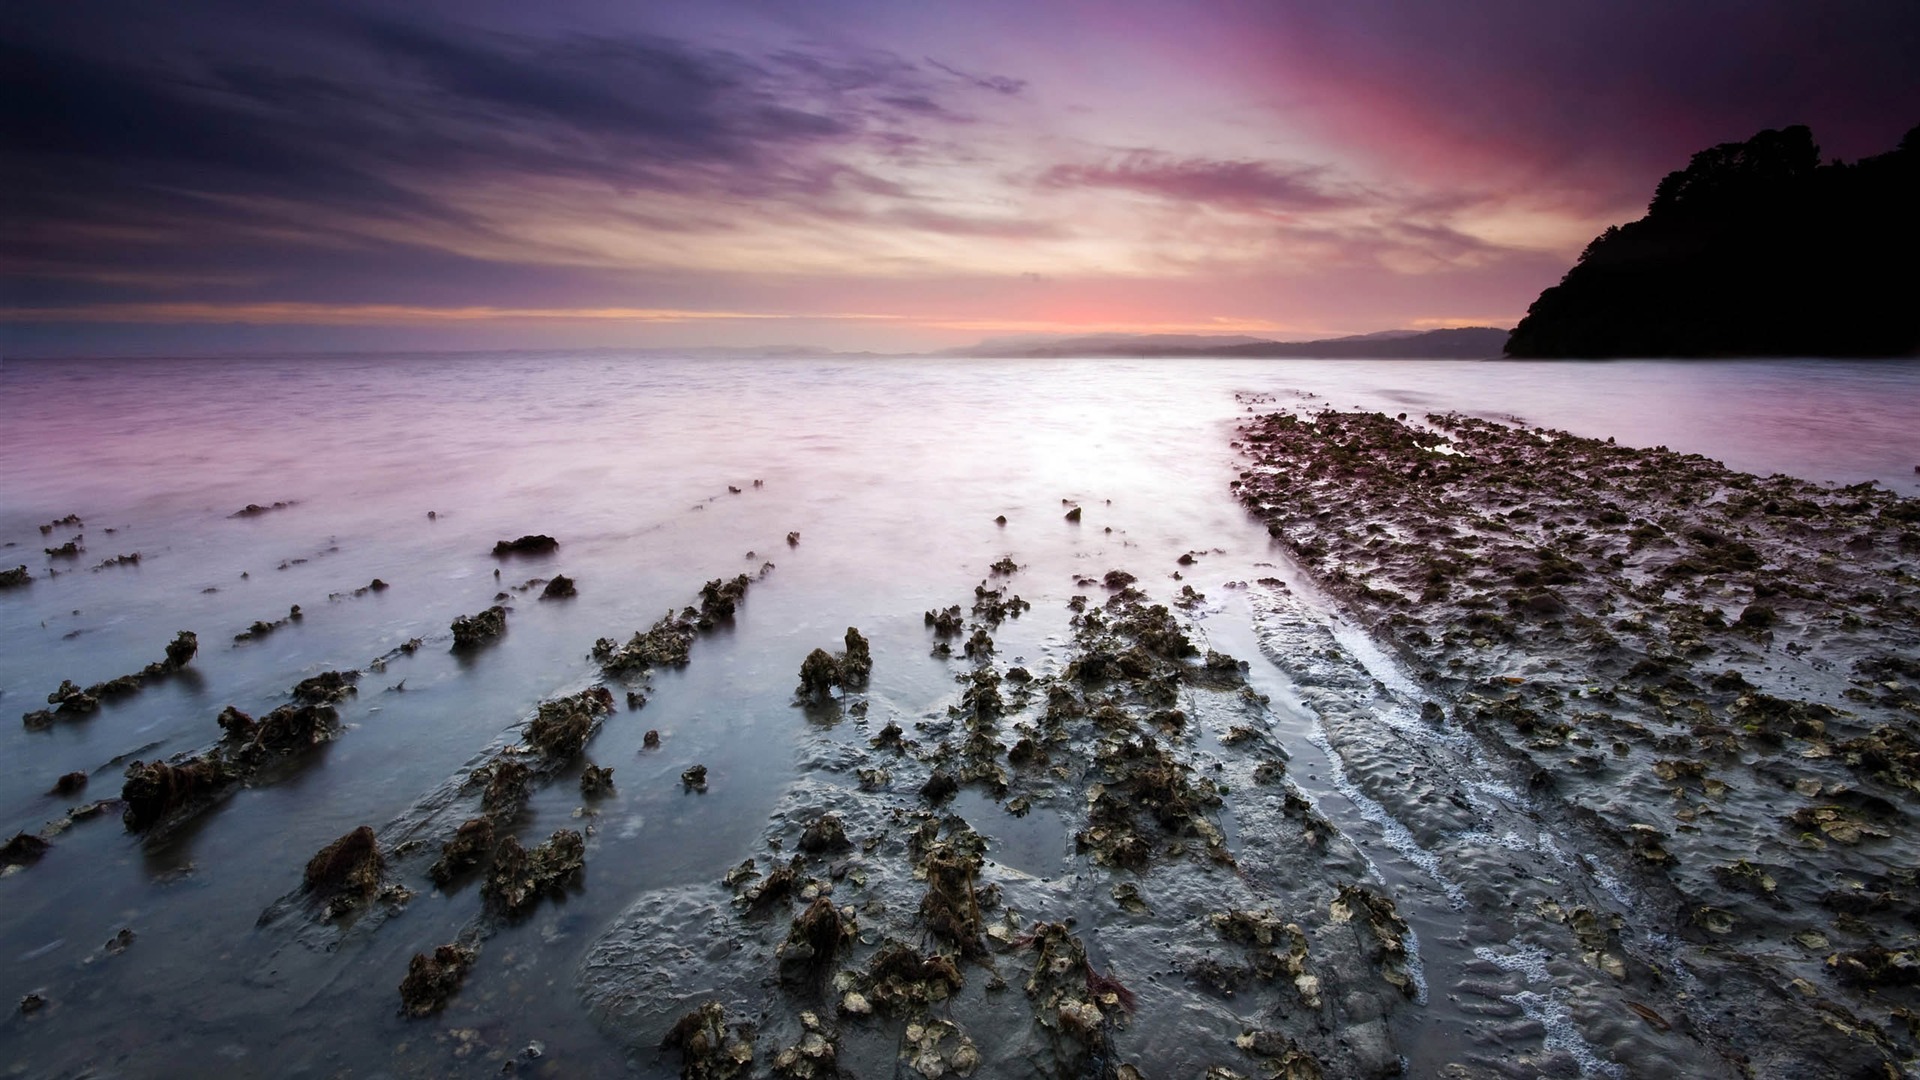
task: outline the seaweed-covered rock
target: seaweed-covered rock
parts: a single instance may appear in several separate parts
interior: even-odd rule
[[[52,846],[47,840],[39,836],[20,832],[0,847],[0,867],[24,866],[38,861]]]
[[[603,686],[594,686],[570,696],[541,703],[527,730],[528,741],[550,759],[568,760],[577,755],[596,728],[598,719],[612,712],[614,703],[611,692]]]
[[[922,865],[927,883],[919,911],[922,922],[933,934],[949,943],[965,956],[984,955],[981,942],[982,920],[975,884],[982,865],[984,842],[977,834],[963,827],[960,832],[930,846],[926,852]]]
[[[953,775],[945,771],[935,770],[922,786],[919,793],[928,801],[934,803],[942,802],[950,798],[958,792],[959,784]]]
[[[475,779],[483,784],[482,811],[490,817],[510,818],[526,801],[529,796],[530,770],[526,764],[503,757],[476,771]]]
[[[1034,926],[1031,942],[1039,955],[1027,980],[1027,997],[1034,1002],[1034,1019],[1055,1035],[1055,1052],[1062,1060],[1062,1075],[1082,1075],[1095,1069],[1097,1060],[1112,1058],[1112,1026],[1121,1013],[1133,1008],[1133,994],[1117,983],[1098,975],[1087,959],[1087,948],[1061,923],[1041,923]]]
[[[710,630],[734,616],[751,583],[751,579],[746,574],[741,574],[732,579],[715,579],[702,586],[700,606],[696,618],[696,624],[700,630]]]
[[[802,890],[802,870],[800,857],[796,856],[786,863],[775,865],[766,876],[740,894],[738,900],[750,914],[761,914],[776,905],[786,903]],[[734,886],[753,877],[750,862],[728,874],[729,884]]]
[[[869,641],[853,626],[846,629],[845,642],[845,652],[840,661],[840,672],[843,685],[853,689],[863,688],[869,680],[872,669],[872,660]]]
[[[99,705],[98,696],[77,686],[70,680],[63,680],[59,688],[48,695],[47,702],[57,706],[57,712],[64,714],[81,714],[90,713],[97,710]]]
[[[837,954],[853,940],[857,931],[853,909],[849,907],[843,911],[835,906],[829,897],[823,895],[815,898],[793,921],[787,940],[775,949],[783,977],[791,981],[818,980],[832,964]]]
[[[160,761],[148,763],[136,760],[127,767],[121,796],[126,804],[122,820],[129,831],[143,831],[174,812],[212,794],[234,780],[234,773],[226,763],[213,755],[203,755],[174,764]]]
[[[491,818],[483,816],[464,821],[443,847],[440,855],[429,869],[429,877],[438,885],[444,887],[479,865],[495,847],[495,827]]]
[[[544,895],[559,893],[584,867],[584,839],[578,831],[558,830],[548,840],[530,850],[523,847],[517,838],[510,836],[502,840],[496,850],[483,890],[483,897],[508,917],[523,915]]]
[[[502,540],[497,542],[491,553],[498,559],[518,555],[545,555],[557,550],[559,543],[555,538],[542,534],[528,534],[513,540]]]
[[[689,662],[691,644],[698,630],[694,624],[669,612],[646,631],[637,632],[623,645],[609,638],[598,639],[592,651],[593,657],[608,674],[621,676],[638,675],[655,666],[682,666]]]
[[[823,649],[816,648],[807,655],[800,668],[800,682],[796,692],[797,697],[805,701],[820,702],[831,698],[833,688],[841,684],[842,676],[839,662],[830,654]]]
[[[822,703],[831,699],[834,687],[850,691],[864,688],[870,679],[872,662],[869,642],[855,627],[848,627],[845,637],[846,651],[838,655],[830,654],[825,649],[815,649],[803,660],[796,697],[801,702]]]
[[[471,616],[458,616],[450,623],[456,649],[473,648],[503,634],[506,628],[506,608],[495,604],[482,612]]]
[[[852,846],[846,835],[840,819],[836,814],[820,814],[805,826],[799,841],[800,850],[809,854],[817,854],[848,849]]]
[[[292,688],[292,696],[296,702],[321,705],[335,703],[358,692],[356,685],[360,673],[356,671],[328,671],[303,680]]]
[[[311,896],[327,904],[330,913],[338,914],[373,896],[380,888],[385,861],[372,828],[362,825],[326,846],[312,857],[305,868],[304,885]]]
[[[32,579],[27,567],[23,564],[14,568],[0,569],[0,588],[10,588],[28,585]]]
[[[717,1001],[707,1001],[681,1018],[662,1040],[661,1049],[675,1051],[681,1055],[681,1080],[734,1080],[751,1074],[755,1030],[751,1024],[742,1022],[728,1025],[724,1009]]]
[[[773,1075],[781,1080],[827,1080],[841,1075],[837,1062],[836,1034],[833,1029],[824,1024],[814,1011],[802,1011],[800,1015],[803,1031],[799,1042],[778,1052],[772,1060]]]
[[[1328,911],[1336,924],[1357,919],[1369,928],[1377,943],[1375,958],[1381,965],[1383,977],[1411,999],[1419,990],[1409,968],[1409,958],[1405,943],[1410,930],[1391,899],[1364,886],[1356,884],[1343,887]]]
[[[459,989],[478,956],[475,949],[457,944],[446,944],[437,947],[432,955],[415,954],[409,964],[408,972],[399,987],[402,1014],[415,1019],[439,1013]]]
[[[577,593],[576,585],[574,579],[562,574],[556,576],[547,583],[542,592],[541,599],[560,599],[574,597]]]
[[[858,1015],[870,1009],[889,1014],[912,1014],[931,1004],[946,1000],[961,989],[965,980],[951,957],[938,953],[923,955],[913,947],[894,940],[882,945],[871,957],[864,972],[858,973],[857,986],[842,1002],[842,1010]],[[848,1005],[856,994],[860,1000]]]
[[[924,624],[933,629],[936,637],[945,638],[957,635],[964,629],[964,615],[962,609],[958,604],[944,609],[930,610],[924,613]]]
[[[251,741],[257,729],[257,722],[252,716],[232,705],[227,705],[217,717],[217,722],[227,739],[242,742]]]
[[[50,793],[56,795],[65,796],[73,794],[81,790],[87,785],[89,778],[88,773],[81,771],[75,771],[64,774],[58,778]]]
[[[695,764],[682,772],[680,779],[686,789],[697,791],[706,791],[708,768],[703,764]]]
[[[588,764],[582,772],[579,785],[583,796],[594,797],[613,792],[613,768]]]
[[[255,726],[251,739],[243,749],[243,757],[256,758],[264,754],[287,754],[310,748],[332,740],[339,734],[338,712],[329,705],[307,704],[288,704],[276,708],[260,719]]]

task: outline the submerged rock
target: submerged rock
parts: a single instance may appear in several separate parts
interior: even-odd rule
[[[294,504],[289,501],[276,501],[269,505],[265,505],[250,503],[229,515],[230,518],[247,518],[260,516],[278,510],[286,509]]]

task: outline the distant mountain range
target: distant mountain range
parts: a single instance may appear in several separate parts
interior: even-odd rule
[[[992,339],[973,346],[947,350],[933,355],[968,358],[1167,358],[1198,357],[1372,359],[1423,358],[1493,358],[1501,355],[1510,331],[1491,327],[1468,327],[1428,331],[1396,330],[1302,342],[1284,342],[1241,336],[1165,335],[1095,335],[1061,338],[1024,338]]]
[[[1698,152],[1686,168],[1662,179],[1643,218],[1605,231],[1591,242],[1559,284],[1543,291],[1504,348],[1514,357],[1905,356],[1920,354],[1920,139],[1917,127],[1891,152],[1855,161],[1822,163],[1809,128],[1794,126]]]

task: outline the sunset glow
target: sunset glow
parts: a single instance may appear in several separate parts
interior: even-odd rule
[[[406,327],[452,328],[447,344],[692,345],[778,341],[842,348],[931,348],[992,334],[1082,329],[1314,335],[1482,321],[1509,326],[1599,229],[1640,214],[1654,183],[1701,145],[1806,121],[1845,156],[1889,146],[1920,110],[1910,73],[1915,17],[1896,5],[1750,5],[1723,21],[1655,5],[1263,5],[889,5],[842,2],[822,5],[576,5],[554,14],[499,4],[413,7],[405,17],[351,4],[297,13],[218,3],[16,7],[7,16],[8,176],[0,345],[17,354],[112,348],[127,324],[200,326],[167,346],[242,340],[291,348],[418,343]],[[1833,43],[1820,64],[1776,62],[1810,40]],[[228,325],[287,327],[269,338],[229,339]]]

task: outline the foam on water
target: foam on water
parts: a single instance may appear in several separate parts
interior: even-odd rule
[[[1601,1057],[1600,1052],[1581,1035],[1565,1003],[1564,991],[1550,986],[1545,994],[1530,989],[1502,995],[1501,999],[1519,1007],[1526,1016],[1541,1025],[1545,1032],[1544,1045],[1546,1049],[1566,1053],[1577,1063],[1583,1076],[1618,1078],[1626,1075],[1622,1067]],[[1508,953],[1484,945],[1473,949],[1475,957],[1504,971],[1520,974],[1529,985],[1550,983],[1552,978],[1548,965],[1550,957],[1546,951],[1518,941],[1508,941]]]

